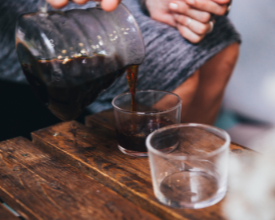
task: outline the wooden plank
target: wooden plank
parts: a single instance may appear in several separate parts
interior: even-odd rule
[[[35,144],[45,151],[49,152],[56,157],[71,164],[90,176],[96,179],[105,185],[111,188],[141,207],[163,219],[173,219],[212,220],[225,219],[222,213],[222,202],[210,207],[198,210],[184,209],[173,209],[163,205],[158,202],[153,193],[148,161],[148,158],[140,158],[130,157],[123,154],[117,149],[116,135],[113,127],[104,123],[104,118],[98,114],[87,118],[86,122],[89,128],[74,121],[61,123],[54,126],[37,131],[32,134],[33,140]],[[234,154],[247,155],[253,152],[239,146],[232,144],[231,149],[237,152],[232,151]]]
[[[19,220],[19,218],[18,218],[14,215],[5,207],[3,207],[5,206],[1,204],[1,201],[0,203],[0,219],[3,220]]]
[[[113,110],[107,110],[90,116],[87,116],[85,119],[85,124],[86,126],[91,128],[101,126],[99,127],[103,126],[113,130],[115,130],[115,122],[114,117]]]
[[[77,169],[66,163],[62,163],[51,156],[40,151],[31,142],[26,139],[20,137],[9,140],[0,143],[0,197],[11,207],[25,219],[57,220],[68,219],[84,220],[91,219],[143,219],[157,219],[156,217],[133,204],[113,191],[94,180],[79,172]]]
[[[85,120],[85,124],[86,126],[94,129],[102,127],[102,126],[110,129],[115,131],[115,122],[114,117],[113,110],[107,110],[93,115],[87,116]],[[244,150],[247,152],[244,154],[249,154],[250,151],[253,155],[255,152],[255,151],[249,148],[238,144],[234,142],[231,142],[231,146],[230,147],[232,152],[233,152],[236,154],[242,154],[242,151]]]

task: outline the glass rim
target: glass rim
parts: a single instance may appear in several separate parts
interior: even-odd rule
[[[178,124],[175,124],[167,126],[164,127],[156,130],[149,134],[146,139],[146,145],[148,152],[152,152],[157,155],[165,158],[172,159],[181,160],[192,159],[196,159],[214,156],[223,151],[228,147],[230,146],[231,140],[231,139],[228,133],[224,130],[210,125],[195,123],[182,123]],[[196,128],[194,127],[206,128],[214,130],[221,134],[225,136],[225,142],[217,149],[213,151],[205,153],[206,154],[200,155],[169,155],[160,151],[156,150],[151,144],[150,142],[153,136],[158,133],[162,132],[169,129],[176,128],[185,128],[187,127],[191,127]]]
[[[126,110],[121,108],[116,105],[115,104],[116,99],[120,98],[122,96],[127,95],[131,95],[131,93],[129,92],[122,93],[114,97],[112,101],[112,106],[117,110],[124,113],[133,114],[133,113],[139,115],[148,115],[161,114],[169,112],[174,110],[179,107],[179,104],[181,107],[182,102],[181,98],[176,94],[175,93],[163,90],[155,90],[149,89],[151,90],[136,90],[136,93],[154,92],[159,92],[168,94],[173,96],[177,98],[178,99],[178,103],[175,106],[168,109],[156,112],[149,111],[139,112],[141,111],[136,111]]]

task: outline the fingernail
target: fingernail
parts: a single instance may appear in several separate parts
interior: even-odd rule
[[[170,3],[169,6],[170,9],[174,10],[178,9],[178,5],[175,3]]]
[[[187,0],[185,1],[189,4],[194,4],[196,2],[193,0]]]

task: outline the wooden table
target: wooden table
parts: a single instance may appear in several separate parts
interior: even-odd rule
[[[32,141],[19,137],[0,142],[0,199],[7,204],[25,219],[61,220],[104,219],[153,219],[216,220],[225,219],[222,210],[223,200],[217,204],[207,208],[195,210],[189,209],[173,209],[159,203],[153,194],[149,166],[147,158],[137,158],[124,155],[117,148],[113,117],[112,112],[103,112],[86,118],[86,126],[75,121],[59,123],[53,126],[36,131],[32,133]],[[233,142],[230,147],[233,154],[248,156],[256,153]],[[0,203],[0,220],[9,220],[18,219]]]

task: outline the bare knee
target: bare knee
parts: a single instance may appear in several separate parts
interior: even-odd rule
[[[200,79],[202,83],[203,84],[209,88],[211,88],[218,91],[223,91],[225,88],[232,74],[239,55],[239,43],[235,43],[230,45],[217,54],[203,65],[200,69]]]
[[[199,70],[195,71],[190,77],[174,90],[173,92],[179,96],[184,100],[188,99],[189,96],[191,98],[194,94],[195,93],[198,86],[199,80]]]
[[[198,87],[199,81],[199,76],[200,74],[198,69],[197,71],[192,74],[189,78],[173,91],[176,94],[181,98],[182,102],[182,115],[184,115],[188,109],[196,93]]]

